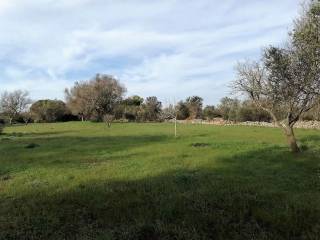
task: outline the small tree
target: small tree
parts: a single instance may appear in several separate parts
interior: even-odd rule
[[[220,113],[223,119],[229,121],[238,121],[238,113],[240,109],[240,102],[238,99],[234,99],[227,97],[223,97],[225,98],[222,98],[219,105],[218,106],[218,110]]]
[[[174,122],[174,134],[176,138],[177,136],[177,123],[178,109],[177,105],[169,104],[169,106],[163,109],[163,111],[161,113],[161,118],[164,120],[173,120]]]
[[[110,114],[105,114],[107,115],[104,115],[103,119],[105,123],[106,123],[109,128],[110,128],[112,123],[114,119],[114,115]]]
[[[17,91],[9,92],[5,92],[1,95],[0,104],[1,111],[7,116],[9,120],[9,124],[12,125],[12,121],[23,111],[28,107],[31,102],[31,98],[30,100],[28,96],[29,95],[27,91],[15,90]]]

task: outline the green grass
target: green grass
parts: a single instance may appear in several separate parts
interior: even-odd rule
[[[173,138],[173,126],[169,124],[115,124],[109,129],[104,124],[73,122],[75,123],[42,124],[8,127],[0,138],[0,239],[147,239],[306,239],[320,239],[320,132],[315,130],[298,130],[297,135],[301,143],[308,150],[298,155],[291,154],[279,129],[237,126],[223,127],[192,125],[178,125],[178,139]]]

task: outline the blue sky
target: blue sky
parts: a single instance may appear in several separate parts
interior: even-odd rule
[[[249,58],[258,58],[262,48],[271,44],[280,45],[286,40],[287,32],[291,29],[293,20],[299,12],[299,0],[224,0],[84,0],[0,0],[0,91],[19,89],[28,90],[33,99],[48,98],[64,99],[63,89],[72,86],[75,81],[89,79],[98,72],[114,75],[127,86],[127,95],[138,94],[144,97],[152,95],[158,96],[164,103],[194,95],[202,96],[207,104],[215,104],[230,92],[228,85],[235,78],[234,67],[237,62]]]

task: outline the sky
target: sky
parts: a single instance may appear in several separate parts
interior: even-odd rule
[[[127,96],[137,94],[144,97],[156,96],[163,102],[171,102],[194,95],[202,96],[206,104],[217,104],[221,98],[230,94],[229,84],[235,77],[235,64],[246,59],[259,59],[262,48],[271,45],[279,46],[285,41],[292,26],[293,20],[299,12],[299,0],[152,0],[0,0],[0,91],[27,90],[33,99],[64,99],[64,89],[73,85],[75,81],[87,80],[99,73],[114,75],[127,87]]]

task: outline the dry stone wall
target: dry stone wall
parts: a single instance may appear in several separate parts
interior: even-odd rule
[[[200,124],[215,125],[222,126],[235,125],[250,126],[269,127],[277,127],[274,123],[264,122],[249,122],[251,121],[245,122],[237,122],[227,121],[220,118],[215,118],[217,119],[209,120],[196,119],[194,120],[179,120],[178,123],[187,124]],[[314,129],[320,129],[320,121],[300,121],[295,124],[295,128]]]

